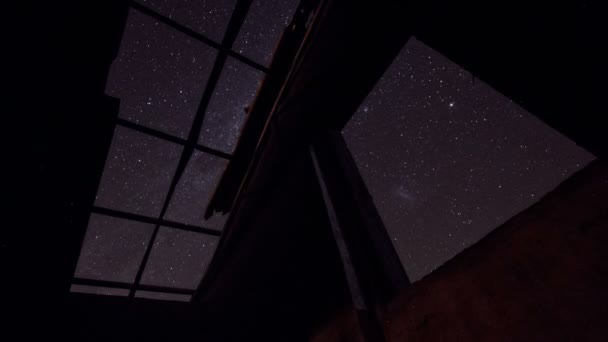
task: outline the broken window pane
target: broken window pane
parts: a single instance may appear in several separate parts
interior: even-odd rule
[[[216,247],[217,237],[199,233],[162,227],[159,231],[141,280],[141,284],[188,289],[196,289],[200,282],[208,264],[212,257]]]
[[[259,0],[253,2],[237,38],[233,46],[233,50],[246,56],[263,65],[269,65],[273,54],[282,32],[289,24],[300,1],[298,0],[287,0],[267,1]]]
[[[141,4],[152,9],[165,16],[172,19],[180,24],[200,33],[220,44],[227,28],[228,23],[236,4],[236,0],[173,0],[169,1],[165,0],[136,0]]]
[[[181,154],[181,146],[123,127],[117,126],[115,130],[95,202],[97,206],[129,212],[158,218]]]
[[[251,105],[264,74],[233,58],[229,57],[227,60],[206,112],[200,137],[199,143],[208,147],[228,153],[232,153],[237,141],[242,127],[246,117],[247,107]]]
[[[216,187],[219,180],[227,165],[227,160],[199,151],[195,151],[192,156],[179,182],[173,195],[164,218],[172,221],[210,228],[222,229],[224,219],[220,219],[219,215],[214,216],[208,221],[204,220],[203,215],[206,207]]]
[[[100,295],[123,296],[128,296],[130,290],[126,289],[105,287],[90,286],[86,285],[72,284],[70,288],[70,292],[79,293],[93,294]]]
[[[106,88],[107,94],[121,98],[119,116],[129,121],[183,138],[187,137],[202,96],[208,77],[213,65],[217,51],[205,44],[190,38],[168,26],[157,21],[135,10],[131,10],[129,15],[118,56],[111,67]]]
[[[496,91],[444,57],[415,39],[411,39],[367,97],[344,130],[344,136],[385,224],[403,264],[411,279],[418,280],[475,242],[511,217],[532,204],[570,175],[591,161],[594,157]]]
[[[185,294],[179,294],[159,292],[145,291],[136,291],[135,297],[143,298],[160,300],[177,301],[189,302],[192,296]]]
[[[92,214],[90,218],[89,223],[81,249],[80,255],[74,276],[78,278],[133,283],[154,229],[154,225],[97,214]]]

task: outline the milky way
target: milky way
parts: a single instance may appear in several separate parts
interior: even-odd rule
[[[148,223],[137,221],[138,217],[118,218],[96,213],[91,216],[74,277],[130,284],[135,281],[149,245],[149,256],[141,274],[140,284],[194,290],[198,285],[213,254],[218,236],[151,224],[150,220],[162,219],[205,229],[221,230],[226,218],[216,216],[204,221],[203,212],[228,162],[226,156],[232,153],[245,119],[246,109],[251,103],[265,74],[232,57],[227,58],[206,110],[196,148],[177,182],[173,195],[168,197],[170,185],[175,176],[179,160],[185,155],[185,146],[218,53],[216,48],[178,31],[135,9],[130,9],[118,55],[109,72],[106,93],[120,99],[119,119],[130,124],[120,122],[116,127],[95,201],[95,207],[131,214],[141,215]],[[253,1],[232,50],[262,65],[268,65],[281,33],[290,21],[298,1]],[[141,0],[144,6],[220,44],[237,1]],[[128,289],[74,285],[72,291],[111,295],[128,295]],[[137,291],[135,297],[175,300],[190,300],[190,295]],[[151,238],[155,230],[159,231],[154,242]],[[148,134],[150,130],[157,132],[154,136]]]

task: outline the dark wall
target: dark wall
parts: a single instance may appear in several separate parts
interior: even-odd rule
[[[402,293],[387,309],[385,315],[385,333],[388,341],[605,341],[608,337],[605,324],[608,320],[608,263],[608,172],[608,162],[595,161],[529,208],[507,222]],[[336,340],[335,336],[343,336],[356,323],[345,314],[320,333],[316,341]]]
[[[205,317],[201,323],[208,331],[205,337],[218,340],[307,341],[310,333],[349,302],[350,298],[336,244],[334,240],[310,157],[306,147],[291,149],[290,157],[281,164],[270,166],[274,171],[272,180],[262,188],[253,186],[246,189],[233,221],[228,223],[226,229],[236,228],[235,234],[227,233],[220,247],[222,252],[214,260],[219,269],[207,273],[209,283],[204,287],[198,300],[202,305]]]

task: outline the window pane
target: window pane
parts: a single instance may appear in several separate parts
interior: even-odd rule
[[[144,291],[136,291],[135,297],[152,299],[161,300],[178,301],[189,302],[192,296],[184,294],[178,294],[158,292]]]
[[[264,74],[233,58],[228,58],[225,65],[206,112],[199,142],[203,145],[228,153],[231,153],[236,145],[242,126],[246,117],[246,108],[251,105]]]
[[[196,289],[199,284],[216,247],[217,237],[211,236],[205,234],[172,229],[162,227],[158,234],[142,277],[141,283],[147,285],[153,285],[189,289]]]
[[[417,281],[517,213],[528,207],[570,175],[595,158],[480,80],[474,80],[469,73],[415,39],[411,39],[372,91],[344,130],[344,136],[372,195],[403,264],[411,279]]]
[[[233,50],[249,57],[259,63],[265,65],[269,64],[281,34],[285,28],[289,25],[300,0],[283,0],[269,1],[257,0],[251,6],[249,12],[236,40],[233,46]]]
[[[96,214],[92,214],[90,218],[74,277],[81,278],[132,283],[135,277],[154,229],[154,225]]]
[[[221,43],[227,27],[230,18],[237,0],[140,0],[136,1],[191,29],[200,33],[216,42]]]
[[[158,217],[172,180],[180,157],[182,147],[178,145],[117,125],[96,198],[95,204],[99,206],[154,217]]]
[[[193,225],[202,226],[209,228],[222,228],[224,219],[217,215],[213,217],[208,221],[204,221],[203,214],[211,196],[215,190],[217,184],[227,165],[227,160],[203,152],[195,151],[190,160],[177,186],[164,218],[170,220]]]
[[[86,285],[72,284],[69,292],[80,293],[93,294],[100,295],[123,296],[128,296],[130,290],[126,289],[104,287],[88,286]]]
[[[216,50],[205,44],[189,38],[185,35],[135,10],[130,11],[118,56],[111,68],[106,88],[107,94],[121,98],[119,115],[121,118],[183,138],[187,137],[202,96],[204,88],[216,57]]]

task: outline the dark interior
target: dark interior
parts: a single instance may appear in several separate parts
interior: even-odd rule
[[[1,234],[3,325],[21,336],[81,341],[130,340],[134,341],[197,340],[308,340],[313,332],[352,302],[308,148],[323,130],[341,130],[402,47],[412,35],[454,61],[602,160],[608,157],[602,93],[604,81],[605,14],[599,1],[509,1],[491,2],[475,1],[380,2],[306,1],[303,5],[319,10],[312,26],[281,42],[270,70],[275,70],[260,93],[228,167],[207,210],[231,213],[214,260],[192,302],[183,303],[69,293],[70,285],[117,117],[119,101],[103,93],[110,65],[117,54],[130,1],[78,1],[11,4],[5,15],[6,97],[9,101],[4,128],[7,143],[6,214]]]

